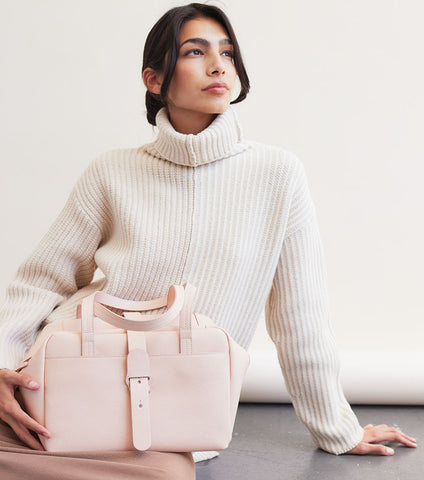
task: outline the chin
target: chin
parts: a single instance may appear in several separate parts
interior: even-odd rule
[[[218,114],[224,113],[228,108],[229,106],[229,104],[228,104],[224,106],[218,109],[217,109],[215,113]]]
[[[215,102],[214,104],[207,108],[205,108],[204,113],[213,114],[220,114],[225,112],[228,108],[230,104],[229,100],[224,102]]]

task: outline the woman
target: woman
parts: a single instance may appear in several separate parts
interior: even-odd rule
[[[350,453],[392,455],[393,450],[377,443],[392,439],[414,448],[414,439],[386,425],[361,427],[344,397],[339,383],[337,352],[328,317],[325,269],[314,204],[310,195],[303,165],[294,154],[282,149],[243,140],[237,116],[230,105],[246,98],[250,85],[232,27],[222,11],[211,5],[191,4],[168,11],[152,29],[145,44],[143,67],[148,122],[159,127],[157,140],[139,148],[114,150],[99,156],[80,177],[63,210],[31,256],[20,267],[8,290],[1,314],[0,334],[1,348],[0,394],[1,448],[0,465],[40,472],[40,478],[64,477],[63,472],[84,469],[86,478],[98,478],[113,464],[119,474],[143,474],[145,478],[171,478],[194,478],[194,465],[190,453],[137,452],[67,455],[33,451],[43,449],[30,431],[49,436],[49,432],[23,412],[13,395],[15,385],[38,389],[29,376],[13,371],[36,337],[40,323],[75,316],[75,308],[84,296],[100,289],[117,296],[137,300],[163,296],[171,284],[192,283],[198,287],[195,310],[207,314],[229,332],[246,349],[254,333],[260,314],[265,307],[267,329],[277,349],[281,367],[297,413],[320,448],[335,454]],[[106,278],[91,282],[97,266]],[[239,96],[232,102],[237,76],[241,86]],[[194,453],[196,461],[211,454]]]

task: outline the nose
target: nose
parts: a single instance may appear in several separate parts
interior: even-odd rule
[[[216,54],[212,56],[208,69],[208,74],[211,76],[217,76],[224,75],[225,73],[225,68],[221,55],[217,54]]]

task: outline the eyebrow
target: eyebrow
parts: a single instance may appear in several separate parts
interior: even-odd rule
[[[197,38],[191,38],[184,41],[180,46],[180,49],[184,44],[189,43],[193,43],[202,45],[206,47],[210,47],[210,42],[204,38],[200,38],[196,37]],[[228,38],[224,38],[219,41],[220,46],[221,45],[233,45],[232,41]]]

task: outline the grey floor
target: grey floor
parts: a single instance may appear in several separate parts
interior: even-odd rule
[[[231,444],[226,450],[220,452],[219,457],[196,464],[196,480],[289,480],[293,479],[360,480],[424,480],[424,446],[420,445],[424,438],[424,407],[408,406],[352,406],[362,425],[384,423],[396,426],[409,435],[417,439],[418,448],[414,449],[403,447],[396,443],[386,443],[395,449],[395,455],[390,457],[346,455],[336,456],[317,449],[306,429],[297,418],[291,405],[283,404],[266,404],[240,403]]]

